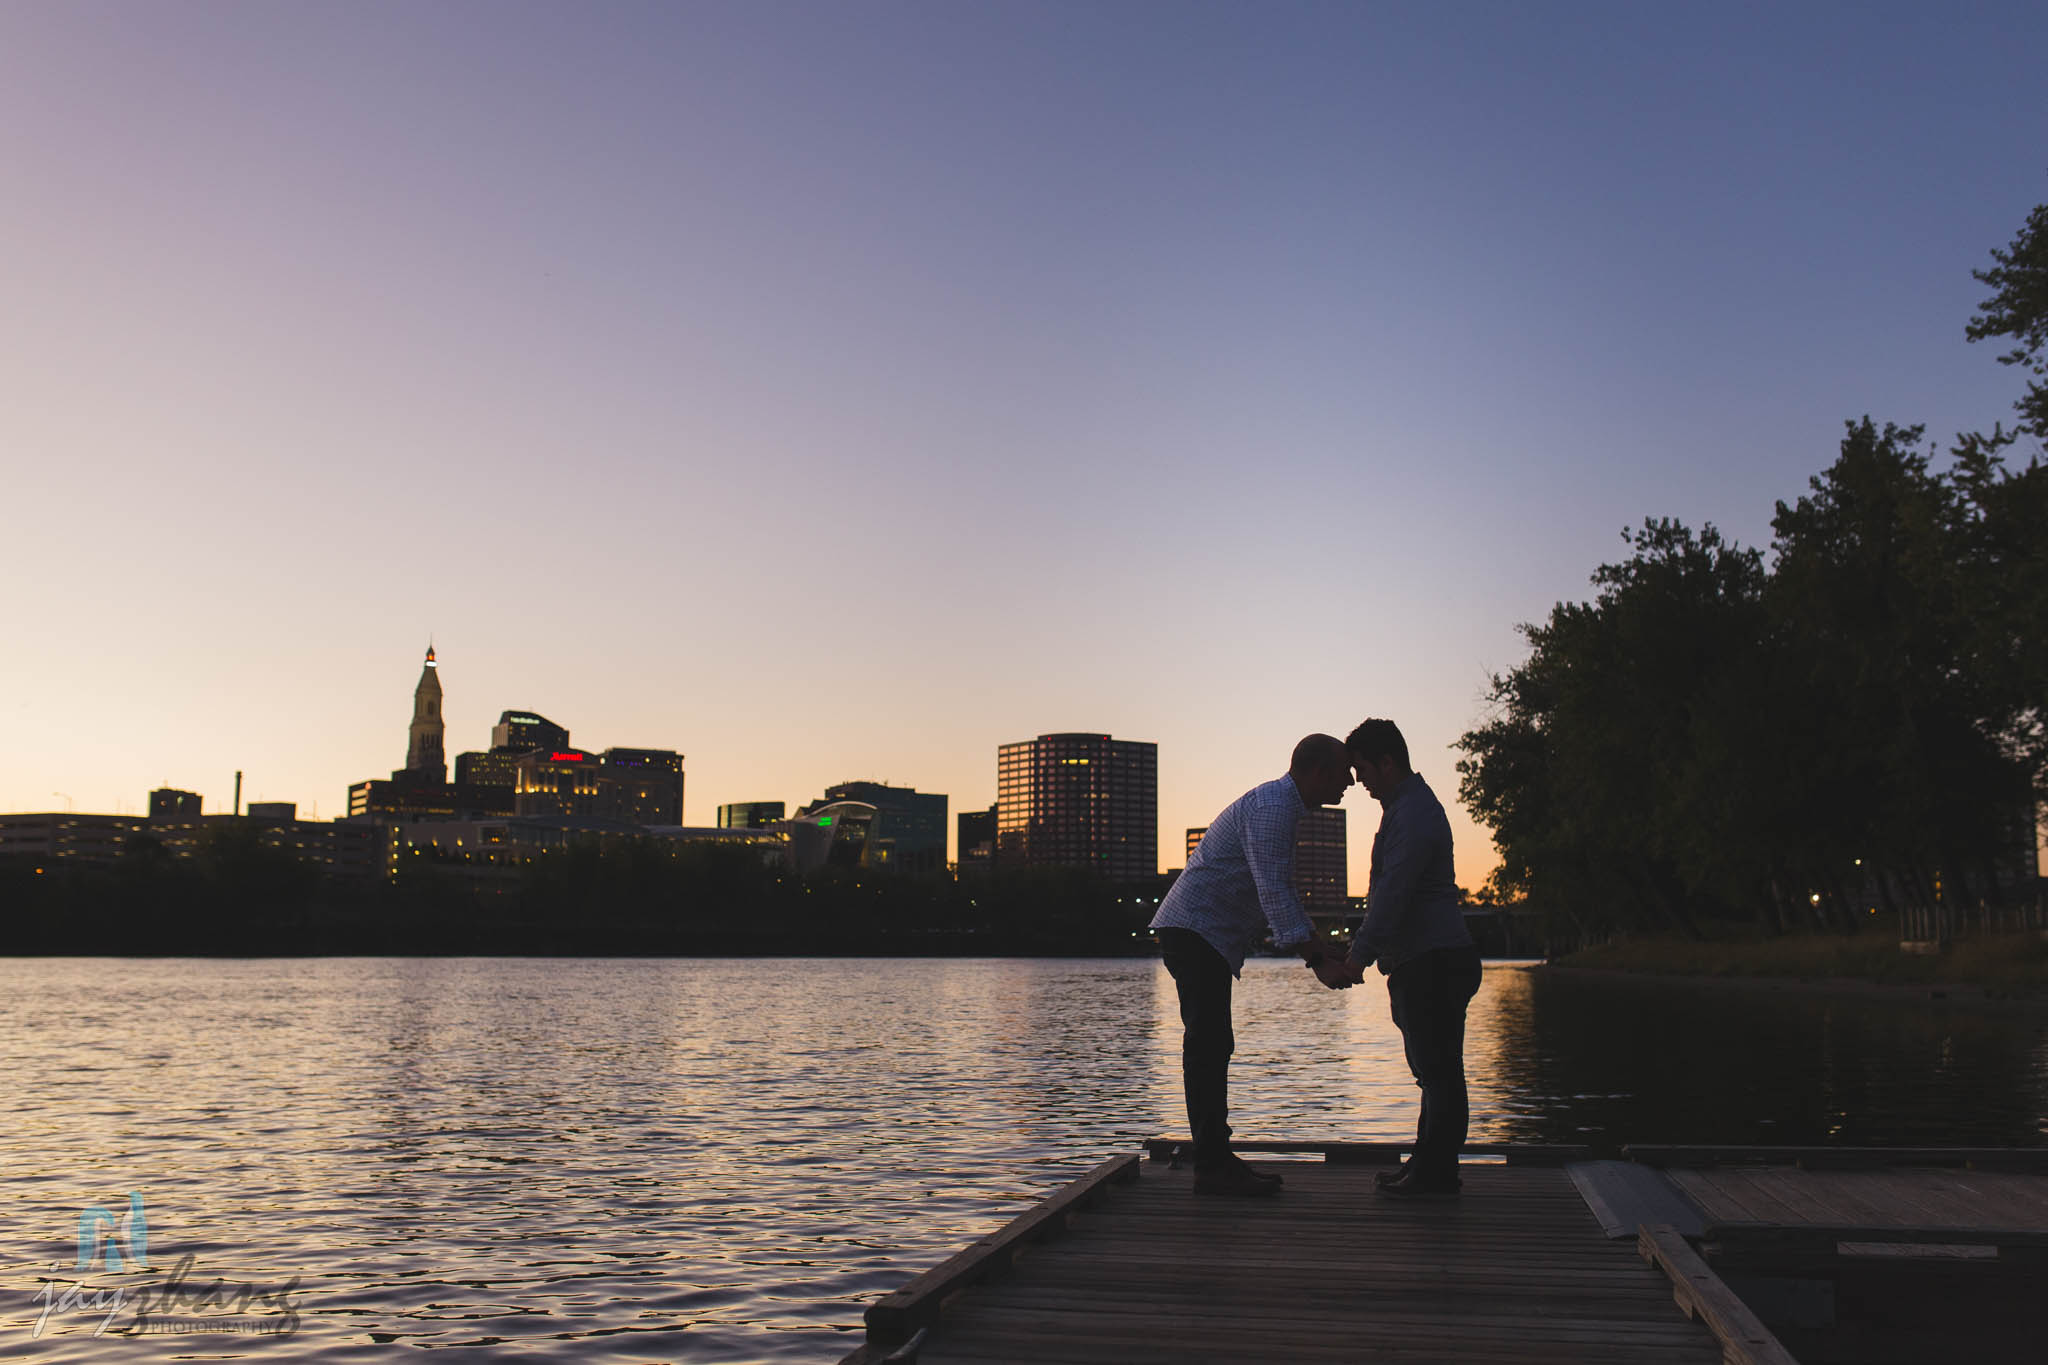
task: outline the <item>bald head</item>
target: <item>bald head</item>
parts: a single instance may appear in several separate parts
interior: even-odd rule
[[[1338,802],[1351,783],[1349,757],[1343,742],[1330,734],[1310,734],[1298,742],[1292,753],[1289,772],[1305,803],[1311,806],[1323,806]]]

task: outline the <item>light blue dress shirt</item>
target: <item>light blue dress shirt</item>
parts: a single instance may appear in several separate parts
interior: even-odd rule
[[[1297,830],[1305,805],[1290,775],[1253,788],[1225,809],[1208,827],[1187,865],[1151,921],[1151,928],[1180,928],[1198,933],[1222,956],[1237,976],[1247,955],[1269,931],[1276,947],[1287,949],[1308,941],[1314,932],[1294,884]]]

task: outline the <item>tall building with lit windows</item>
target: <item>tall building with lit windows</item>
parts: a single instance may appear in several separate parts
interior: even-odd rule
[[[582,750],[536,750],[522,756],[515,767],[515,812],[521,817],[589,817],[601,814],[601,774],[603,765],[599,756]]]
[[[468,751],[455,755],[455,783],[477,788],[501,790],[506,812],[510,811],[516,785],[519,758],[536,750],[565,751],[572,749],[568,730],[533,712],[506,710],[492,731],[492,748],[487,751]]]
[[[1304,810],[1296,835],[1296,864],[1294,884],[1308,913],[1343,914],[1349,909],[1347,814],[1342,808],[1328,807]]]
[[[613,747],[604,752],[599,780],[604,815],[644,826],[682,826],[685,780],[682,755],[673,750]]]
[[[1150,879],[1157,875],[1157,744],[1119,739],[1100,734],[1056,733],[998,747],[996,861],[1006,870],[1023,866],[1081,868],[1116,882]]]

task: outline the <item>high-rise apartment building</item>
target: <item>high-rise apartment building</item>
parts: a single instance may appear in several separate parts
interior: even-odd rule
[[[1306,910],[1312,914],[1344,914],[1348,908],[1348,856],[1346,811],[1337,807],[1305,809],[1296,835],[1296,864],[1294,884]]]
[[[1118,882],[1149,879],[1157,875],[1157,746],[1152,742],[1118,740],[1101,734],[1056,733],[998,747],[996,859],[1004,869],[1035,866],[1079,868]]]

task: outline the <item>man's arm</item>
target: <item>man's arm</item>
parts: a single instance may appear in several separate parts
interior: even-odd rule
[[[1247,813],[1245,852],[1262,913],[1269,925],[1276,948],[1297,950],[1309,961],[1318,950],[1312,925],[1301,906],[1294,884],[1296,841],[1300,808],[1297,800],[1294,810],[1255,807]]]

